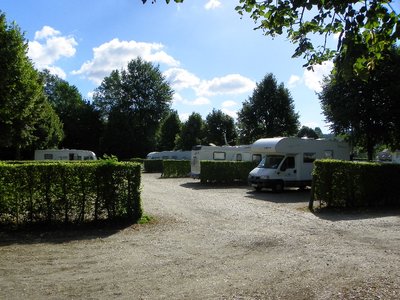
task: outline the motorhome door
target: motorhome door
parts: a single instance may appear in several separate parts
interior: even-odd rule
[[[292,182],[297,180],[297,173],[298,171],[296,167],[295,161],[295,157],[293,156],[287,156],[281,164],[281,165],[278,172],[279,172],[280,177],[286,182]]]

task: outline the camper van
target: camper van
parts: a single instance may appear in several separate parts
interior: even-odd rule
[[[178,160],[190,160],[191,158],[191,151],[182,151],[179,150],[175,151],[168,151],[154,152],[150,152],[146,157],[146,159],[154,159],[161,160],[165,159]]]
[[[278,138],[265,138],[257,140],[251,147],[252,152],[262,153],[263,158],[257,167],[250,172],[248,178],[248,183],[258,191],[264,188],[271,188],[275,191],[281,191],[286,187],[298,187],[303,188],[307,186],[311,186],[313,163],[316,159],[330,158],[331,159],[350,160],[350,151],[347,143],[333,140],[321,140],[307,139],[292,137],[280,137]]]
[[[261,161],[261,154],[252,153],[250,145],[230,146],[217,146],[213,145],[207,146],[202,145],[194,146],[191,152],[191,178],[199,178],[201,169],[200,166],[200,162],[203,160],[226,161]]]
[[[80,161],[81,160],[89,161],[93,160],[97,160],[97,158],[94,152],[87,150],[65,149],[47,149],[43,150],[35,150],[34,157],[35,160],[67,160],[71,161],[76,160]]]

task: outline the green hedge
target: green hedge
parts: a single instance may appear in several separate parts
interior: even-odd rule
[[[201,170],[200,179],[201,183],[225,183],[229,184],[234,183],[247,183],[248,176],[250,171],[256,167],[258,163],[253,161],[201,161]]]
[[[110,161],[105,160],[94,162],[45,162],[31,162],[15,164],[0,162],[0,223],[20,225],[34,223],[81,223],[89,221],[105,219],[118,219],[123,218],[133,222],[138,220],[142,214],[140,195],[140,165],[136,163]]]
[[[167,178],[176,177],[174,178],[183,177],[188,177],[190,174],[191,169],[190,160],[163,160],[163,170],[162,177]]]
[[[153,173],[162,173],[163,171],[163,162],[162,160],[154,159],[144,159],[143,162],[144,172]]]
[[[356,162],[332,160],[318,160],[314,162],[313,179],[313,183],[311,199],[319,201],[329,207],[357,207],[380,206],[396,206],[400,205],[400,194],[398,190],[400,186],[400,165],[394,164],[386,164],[362,162]],[[312,207],[312,201],[309,206]]]

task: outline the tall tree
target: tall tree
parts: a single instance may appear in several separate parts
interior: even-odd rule
[[[5,149],[13,149],[16,159],[20,159],[22,151],[33,147],[35,143],[45,146],[58,144],[57,139],[61,137],[61,132],[60,124],[56,119],[53,112],[47,105],[42,86],[39,79],[38,73],[34,68],[27,55],[27,44],[19,27],[14,23],[7,25],[5,14],[0,13],[0,121],[0,148]],[[47,117],[41,112],[46,109],[53,121],[48,122]],[[51,126],[58,126],[56,129]],[[51,144],[46,144],[47,140]]]
[[[385,56],[390,58],[383,60],[370,74],[367,81],[356,78],[346,81],[340,73],[333,71],[329,78],[325,79],[322,92],[319,95],[324,115],[329,123],[332,131],[337,134],[341,134],[345,133],[349,135],[354,146],[361,146],[367,151],[369,160],[373,158],[374,147],[378,144],[382,143],[390,145],[395,148],[400,146],[400,103],[398,99],[400,92],[400,53],[397,47]]]
[[[204,122],[200,114],[193,112],[189,117],[187,121],[183,124],[181,132],[176,141],[177,148],[186,151],[192,150],[192,147],[196,145],[202,144],[204,140]]]
[[[205,123],[205,139],[207,143],[212,143],[218,145],[232,144],[236,144],[237,135],[235,127],[234,119],[220,110],[213,109],[213,111],[207,115]]]
[[[175,149],[175,141],[181,130],[182,123],[179,118],[177,111],[173,110],[161,121],[160,127],[160,132],[159,136],[158,149],[161,151],[166,151]]]
[[[105,153],[117,155],[120,158],[124,159],[134,157],[144,157],[149,152],[154,150],[156,146],[156,133],[158,129],[160,120],[169,111],[173,93],[172,89],[158,68],[140,58],[129,61],[127,68],[120,71],[116,70],[112,71],[110,76],[106,77],[101,84],[96,90],[93,97],[95,106],[99,109],[106,123],[106,130],[103,142],[103,148]]]
[[[44,70],[40,74],[44,83],[44,89],[48,99],[60,118],[63,124],[64,132],[65,136],[60,145],[62,148],[79,149],[88,149],[100,154],[99,143],[103,127],[99,111],[95,109],[94,105],[89,102],[84,100],[78,89],[64,80],[55,75],[51,74],[48,70]]]
[[[291,136],[296,134],[299,126],[298,115],[294,110],[294,103],[289,91],[284,87],[283,83],[279,84],[271,73],[266,75],[260,83],[258,83],[249,99],[243,103],[243,107],[238,113],[238,122],[240,141],[247,144],[252,143],[257,139],[265,137]]]

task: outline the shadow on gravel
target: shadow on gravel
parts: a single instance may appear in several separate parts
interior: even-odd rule
[[[137,224],[128,224],[123,222],[121,223],[105,223],[89,224],[77,226],[59,227],[52,229],[45,228],[44,226],[40,226],[28,229],[18,229],[0,228],[0,247],[15,244],[39,244],[44,243],[59,244],[73,241],[84,240],[90,240],[100,238],[105,238],[115,234],[129,227],[135,228]]]
[[[306,189],[307,190],[293,189],[287,189],[283,192],[277,193],[267,190],[263,190],[259,192],[253,190],[246,193],[246,197],[248,198],[265,201],[276,203],[304,203],[305,206],[307,206],[310,198],[310,190]]]
[[[355,220],[370,219],[374,219],[386,217],[400,217],[400,208],[381,207],[379,208],[354,208],[350,209],[340,208],[318,208],[316,207],[312,213],[317,217],[321,219],[331,221],[333,222],[338,221]]]
[[[200,190],[219,189],[223,189],[238,188],[249,189],[249,187],[241,182],[236,184],[215,183],[200,183],[200,181],[195,181],[191,182],[187,182],[180,185],[185,188],[189,188],[195,190]]]

